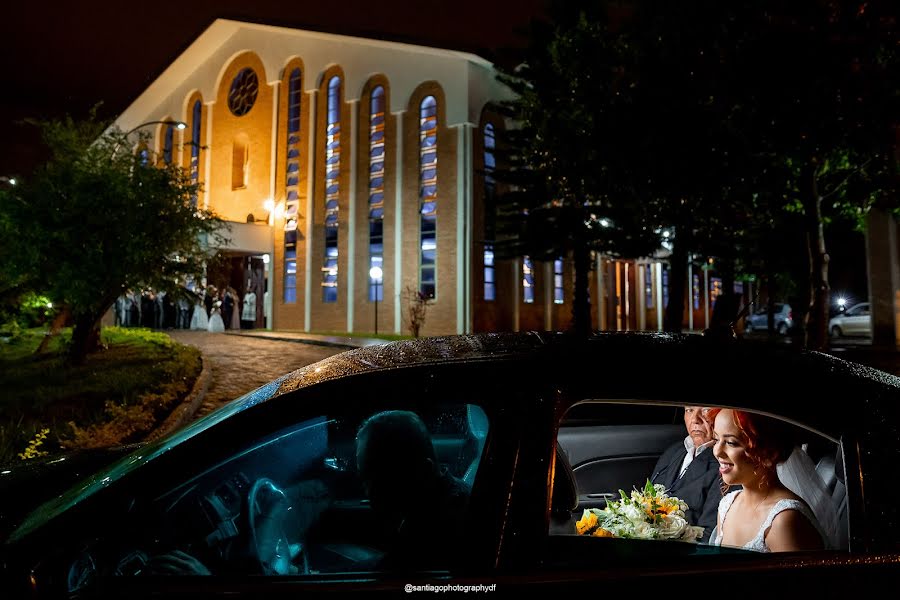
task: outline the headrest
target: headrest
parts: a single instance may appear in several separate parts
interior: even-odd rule
[[[560,445],[556,444],[554,476],[551,501],[551,512],[555,514],[563,513],[568,514],[578,507],[578,492],[573,470]]]

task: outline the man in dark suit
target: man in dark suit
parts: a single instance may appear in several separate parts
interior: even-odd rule
[[[712,425],[705,417],[706,409],[694,406],[687,406],[684,410],[684,420],[687,431],[687,437],[668,448],[661,456],[653,470],[651,483],[665,485],[669,495],[677,497],[685,502],[689,508],[685,516],[689,524],[704,527],[704,532],[700,542],[706,543],[717,522],[717,508],[722,497],[719,464],[713,454]]]

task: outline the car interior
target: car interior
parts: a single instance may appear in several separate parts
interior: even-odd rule
[[[87,541],[68,561],[68,591],[75,592],[90,584],[97,576],[154,574],[196,575],[232,573],[282,575],[296,575],[377,570],[392,531],[373,513],[356,469],[356,435],[364,416],[324,415],[290,426],[236,451],[227,458],[160,495],[125,521],[115,536]],[[487,436],[488,418],[481,408],[473,404],[443,405],[418,413],[430,433],[440,468],[471,488]]]
[[[552,493],[550,535],[575,534],[574,524],[588,508],[605,508],[607,499],[619,499],[619,490],[629,491],[643,486],[665,449],[685,438],[686,432],[683,420],[683,407],[603,402],[583,402],[572,407],[561,421],[557,439],[556,472]],[[802,447],[813,461],[831,499],[838,518],[838,550],[848,550],[848,517],[843,455],[840,444],[808,430],[802,430]]]

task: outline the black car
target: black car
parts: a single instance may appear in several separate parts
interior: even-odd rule
[[[168,597],[299,596],[318,591],[516,591],[549,587],[596,594],[613,590],[672,595],[691,588],[713,592],[747,584],[784,592],[800,585],[810,597],[827,597],[900,577],[900,514],[894,471],[900,457],[900,378],[824,355],[746,342],[677,335],[600,333],[586,338],[565,334],[524,333],[444,337],[399,342],[346,352],[286,375],[167,437],[139,447],[36,507],[28,502],[50,489],[39,471],[52,469],[52,481],[66,482],[65,460],[54,459],[22,476],[12,467],[0,474],[3,597]],[[572,524],[585,508],[601,506],[620,490],[643,486],[663,450],[685,437],[684,405],[735,407],[777,417],[797,426],[840,515],[839,547],[821,551],[765,554],[703,544],[583,536],[553,527],[561,516]],[[439,561],[389,561],[393,531],[374,512],[357,468],[356,435],[365,419],[386,410],[413,411],[427,427],[442,472],[467,493],[464,518],[453,520],[439,497],[424,493],[413,498],[432,518],[419,558],[436,549]],[[748,386],[738,374],[749,366],[769,374],[773,385]],[[398,468],[397,485],[416,484],[415,475]]]

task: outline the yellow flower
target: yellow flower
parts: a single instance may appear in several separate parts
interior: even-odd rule
[[[597,516],[591,512],[585,511],[582,516],[582,517],[576,524],[576,530],[579,535],[583,535],[589,532],[593,529],[598,526],[599,521]]]
[[[611,538],[615,537],[613,533],[601,527],[594,531],[591,535],[595,537]]]

